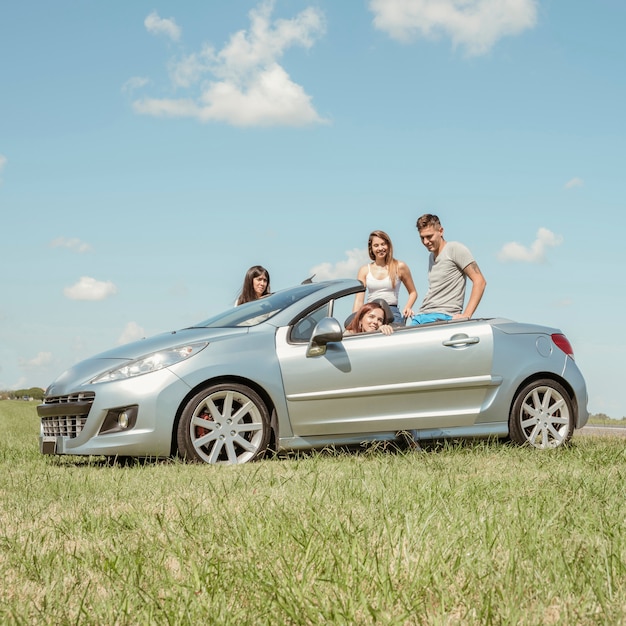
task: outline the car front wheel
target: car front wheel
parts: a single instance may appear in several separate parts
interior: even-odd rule
[[[547,379],[543,379],[532,382],[519,391],[514,402],[509,421],[510,436],[513,441],[521,445],[531,445],[540,449],[555,448],[564,445],[571,439],[574,429],[574,409],[569,395],[563,387],[555,381]]]
[[[177,441],[179,453],[187,460],[211,463],[237,464],[254,460],[263,456],[270,438],[270,422],[267,408],[257,393],[244,385],[234,383],[213,385],[196,394],[185,406],[177,429]]]

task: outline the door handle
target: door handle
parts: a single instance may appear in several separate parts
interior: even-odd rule
[[[447,347],[453,347],[479,343],[479,337],[466,337],[468,336],[460,337],[457,336],[443,342],[443,345]]]

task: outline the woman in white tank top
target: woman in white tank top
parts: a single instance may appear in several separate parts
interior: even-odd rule
[[[417,299],[417,293],[409,267],[403,262],[393,258],[393,248],[390,238],[384,231],[376,230],[370,234],[368,242],[368,253],[372,262],[363,266],[359,270],[357,277],[367,288],[367,303],[378,298],[383,298],[390,306],[394,315],[394,323],[402,324],[404,320],[413,316],[412,306]],[[408,293],[408,299],[405,306],[400,310],[398,297],[401,283],[405,286]],[[365,302],[365,293],[361,292],[355,296],[353,311],[358,311]]]

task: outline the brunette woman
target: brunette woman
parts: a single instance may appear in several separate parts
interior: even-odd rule
[[[258,264],[249,268],[246,273],[240,294],[235,304],[237,306],[263,297],[270,294],[270,276],[268,270]]]
[[[345,335],[379,331],[387,335],[393,333],[393,329],[386,317],[385,310],[381,304],[375,302],[371,302],[363,305],[354,316],[346,328]]]

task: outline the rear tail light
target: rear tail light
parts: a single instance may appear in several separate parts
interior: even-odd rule
[[[573,359],[574,355],[573,349],[569,341],[565,335],[556,333],[551,335],[552,340],[556,346]]]

